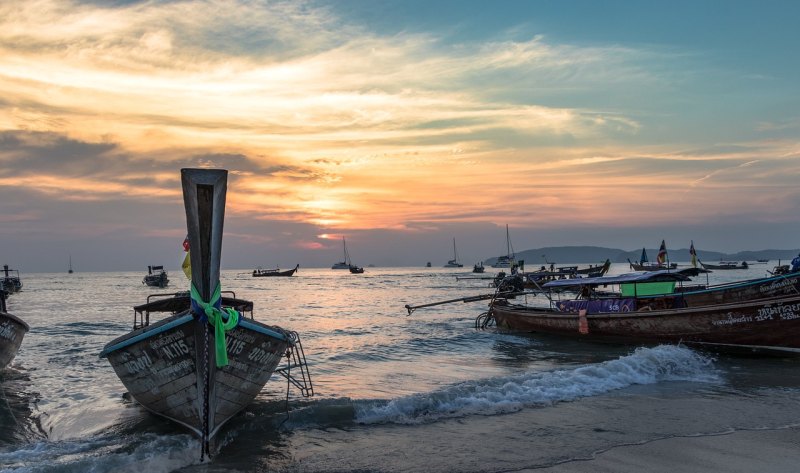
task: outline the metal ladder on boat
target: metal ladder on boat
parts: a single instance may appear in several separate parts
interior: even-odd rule
[[[287,350],[286,355],[288,361],[287,366],[274,370],[278,373],[298,389],[303,397],[310,397],[314,395],[314,389],[301,341],[298,333],[294,331],[285,331],[292,342]],[[299,370],[299,375],[296,371]]]

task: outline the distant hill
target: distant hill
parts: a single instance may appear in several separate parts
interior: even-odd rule
[[[641,254],[641,249],[628,251],[619,249],[591,246],[565,246],[563,247],[548,247],[526,250],[516,253],[517,260],[525,260],[526,267],[530,268],[555,262],[555,264],[572,264],[579,263],[588,264],[601,263],[608,259],[613,263],[625,263],[629,259],[633,261],[638,261]],[[744,251],[731,254],[704,250],[697,250],[698,259],[710,263],[721,261],[744,261],[753,262],[759,259],[768,259],[777,263],[779,259],[787,263],[800,253],[800,249],[786,250],[767,249],[754,251]],[[668,249],[669,260],[679,262],[690,262],[689,248],[680,249]],[[655,261],[658,253],[658,248],[646,249],[649,261]],[[489,265],[494,264],[498,258],[493,257],[484,260],[484,264]]]

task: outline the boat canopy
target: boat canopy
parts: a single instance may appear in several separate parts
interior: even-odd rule
[[[546,288],[569,288],[589,286],[597,286],[614,285],[632,283],[640,283],[690,281],[689,277],[678,272],[663,270],[623,274],[614,276],[589,277],[558,280],[547,282],[541,287]]]

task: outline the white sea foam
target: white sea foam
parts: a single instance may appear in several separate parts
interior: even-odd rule
[[[83,473],[104,472],[113,471],[117,473],[166,473],[198,462],[200,446],[195,439],[188,435],[162,436],[151,434],[143,434],[134,439],[125,437],[84,439],[72,441],[40,442],[6,453],[0,453],[0,473],[33,473],[54,471]],[[132,444],[123,444],[128,439]]]
[[[386,402],[370,402],[356,405],[356,422],[367,424],[374,423],[392,423],[413,424],[433,421],[437,419],[478,414],[486,415],[518,411],[526,406],[544,405],[596,395],[635,385],[651,384],[667,381],[718,382],[720,377],[713,365],[713,360],[687,348],[670,345],[662,345],[652,348],[638,348],[629,355],[613,360],[571,369],[563,369],[547,372],[538,372],[515,376],[465,382],[439,391],[402,397]]]

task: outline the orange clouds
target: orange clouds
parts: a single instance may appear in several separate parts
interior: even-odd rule
[[[635,140],[644,127],[639,113],[575,105],[563,98],[562,87],[582,93],[633,79],[647,85],[653,79],[640,63],[642,52],[617,46],[579,47],[548,42],[545,37],[448,45],[431,33],[383,37],[310,6],[232,1],[147,3],[114,7],[47,0],[0,6],[0,103],[0,131],[50,133],[83,143],[114,143],[115,153],[97,154],[98,163],[114,163],[111,169],[88,176],[81,170],[67,175],[40,167],[26,175],[9,173],[0,177],[0,185],[30,189],[61,199],[180,199],[172,167],[198,163],[231,168],[230,212],[256,219],[302,222],[328,229],[406,228],[410,222],[534,222],[553,226],[578,219],[586,223],[606,222],[624,214],[628,220],[645,223],[694,218],[771,205],[788,212],[790,206],[763,199],[766,189],[778,202],[795,192],[780,183],[797,168],[791,159],[775,159],[797,150],[795,142],[756,143],[740,153],[679,151],[667,146],[645,146]],[[32,159],[20,151],[7,149],[0,156],[6,162]],[[56,147],[48,151],[55,162],[62,151]]]

